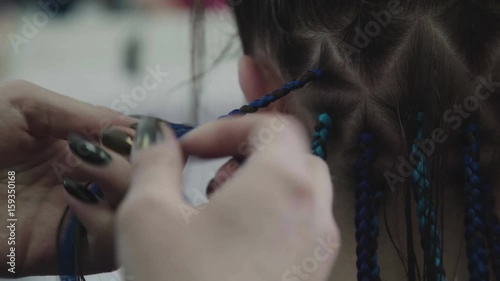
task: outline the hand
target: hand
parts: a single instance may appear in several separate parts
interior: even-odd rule
[[[332,188],[327,165],[320,159],[311,155],[302,129],[295,121],[289,120],[287,125],[270,140],[266,139],[249,157],[236,175],[215,194],[209,204],[201,210],[189,213],[181,192],[183,161],[182,149],[186,154],[209,158],[227,156],[241,157],[247,143],[255,143],[255,136],[270,126],[274,118],[255,116],[248,116],[231,120],[222,120],[203,126],[188,134],[178,143],[166,126],[160,125],[164,140],[151,147],[136,151],[132,158],[133,169],[130,190],[119,209],[117,217],[118,253],[127,272],[138,280],[214,281],[225,280],[325,280],[339,249],[340,243],[339,233],[332,215]],[[156,136],[157,132],[150,132],[148,136]]]
[[[7,255],[13,245],[8,245],[6,240],[9,234],[5,226],[1,228],[1,246],[0,269],[3,275],[10,277],[17,277],[29,275],[59,274],[56,246],[57,228],[67,205],[65,201],[62,182],[65,177],[87,180],[92,168],[74,156],[70,150],[66,138],[70,133],[91,134],[93,138],[99,138],[100,130],[112,124],[118,126],[130,126],[135,120],[124,116],[117,112],[83,103],[54,93],[27,82],[17,81],[0,85],[0,152],[2,159],[0,163],[0,207],[0,219],[4,224],[7,218],[8,172],[15,171],[15,218],[17,218],[15,233],[16,266],[14,275],[8,274]],[[84,252],[82,259],[88,262],[85,269],[91,272],[110,270],[115,267],[111,247],[102,248],[91,243],[91,248]],[[104,171],[110,171],[105,168],[93,172],[98,180],[107,179],[111,186],[120,185],[119,176],[103,175]],[[102,243],[112,244],[111,235],[103,232],[94,236],[106,237]],[[85,225],[90,236],[97,227]],[[111,197],[115,192],[108,189],[104,191]]]

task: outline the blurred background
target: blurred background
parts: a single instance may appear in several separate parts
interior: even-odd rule
[[[241,53],[236,29],[230,9],[222,0],[202,0],[206,16],[193,28],[191,8],[194,0],[0,0],[0,82],[15,79],[26,80],[64,95],[96,105],[106,106],[127,114],[152,115],[172,122],[198,124],[212,120],[240,106],[244,101],[237,79],[237,61]],[[185,195],[196,205],[201,204],[207,183],[214,175],[223,160],[204,162],[194,159],[189,162],[185,172]],[[103,281],[134,280],[121,277],[116,273],[88,276],[88,281]],[[192,37],[197,38],[195,55],[198,72],[196,83],[191,82],[192,68]],[[22,280],[37,280],[56,281],[58,277],[35,277]]]

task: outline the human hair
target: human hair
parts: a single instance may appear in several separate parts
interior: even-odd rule
[[[454,275],[447,272],[456,261],[448,261],[444,251],[461,243],[448,242],[458,235],[465,241],[469,279],[475,281],[500,280],[500,225],[494,200],[500,189],[499,141],[500,99],[497,90],[500,79],[500,4],[493,0],[227,0],[233,8],[244,52],[280,77],[284,85],[241,108],[231,111],[228,116],[254,113],[280,99],[286,100],[286,112],[297,116],[311,132],[311,152],[329,163],[336,192],[333,211],[340,224],[344,242],[354,242],[356,247],[344,246],[340,254],[342,265],[352,262],[357,268],[356,279],[362,281],[389,280],[387,273],[397,270],[390,255],[401,260],[401,266],[408,280],[455,280]],[[63,277],[70,276],[74,281],[79,272],[79,237],[83,229],[73,214],[64,235],[57,238]],[[192,125],[170,124],[179,138],[192,129]],[[194,49],[193,69],[198,68],[202,52]],[[449,223],[456,218],[463,221],[463,229],[446,231],[457,226]],[[196,14],[209,0],[194,0]],[[193,24],[194,37],[200,34],[199,20]],[[380,229],[386,227],[385,241],[381,241]],[[356,253],[356,261],[351,260],[345,253]],[[387,251],[388,241],[393,244],[395,251]],[[201,74],[194,71],[193,80],[198,81]],[[348,225],[352,227],[351,237],[346,236]],[[346,220],[348,208],[355,212]],[[282,280],[300,280],[284,275]],[[64,213],[58,233],[62,231]],[[404,243],[397,237],[404,236]],[[460,260],[459,254],[453,259]]]
[[[415,1],[393,0],[245,0],[232,4],[244,53],[259,60],[286,81],[299,77],[308,69],[321,69],[323,76],[287,98],[287,112],[296,115],[312,132],[317,116],[327,113],[331,118],[332,125],[325,148],[336,188],[350,189],[355,198],[356,249],[357,257],[358,280],[382,280],[385,268],[378,264],[379,213],[385,212],[384,223],[391,241],[393,236],[385,207],[389,202],[400,201],[407,242],[392,241],[400,258],[408,280],[445,280],[446,274],[443,251],[446,240],[443,235],[447,221],[452,219],[446,210],[460,210],[458,217],[463,217],[467,259],[470,280],[500,280],[500,229],[494,205],[495,189],[500,188],[498,160],[499,96],[497,90],[500,79],[499,49],[500,45],[500,6],[497,1],[485,0]]]

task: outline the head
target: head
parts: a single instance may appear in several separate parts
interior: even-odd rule
[[[312,133],[318,116],[327,113],[333,121],[326,148],[335,186],[334,213],[343,232],[344,255],[334,272],[355,268],[356,262],[347,253],[357,254],[358,274],[377,280],[377,247],[380,252],[381,276],[393,281],[390,271],[398,271],[392,263],[400,258],[399,269],[412,281],[423,275],[426,280],[444,280],[445,269],[450,280],[458,260],[472,275],[487,278],[478,268],[496,260],[494,248],[499,238],[494,236],[495,216],[500,210],[492,206],[494,195],[500,192],[499,161],[500,51],[500,4],[492,0],[462,1],[346,0],[243,0],[233,6],[244,53],[239,66],[240,86],[249,101],[257,99],[288,81],[299,77],[309,69],[322,69],[323,76],[275,104],[275,109],[297,116]],[[375,222],[379,215],[387,219],[369,234],[363,233],[362,221]],[[364,243],[355,238],[364,235],[371,241],[381,238],[378,248],[376,242]],[[462,241],[469,246],[461,257],[460,246]],[[366,251],[372,260],[364,260],[358,251]],[[374,140],[371,144],[364,144],[366,133]],[[378,235],[378,228],[387,227],[387,234]],[[363,263],[368,263],[369,273],[364,272]],[[473,223],[477,219],[484,223],[484,227]],[[484,249],[489,255],[476,257]],[[394,244],[396,251],[391,250],[387,245]],[[456,250],[445,250],[444,244]]]

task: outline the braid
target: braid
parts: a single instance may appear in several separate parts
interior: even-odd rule
[[[329,132],[332,127],[332,123],[331,117],[326,113],[322,113],[324,114],[319,115],[317,124],[315,127],[315,131],[313,137],[312,146],[312,150],[313,154],[326,160],[326,151],[325,147]]]
[[[260,109],[266,107],[272,103],[288,95],[292,91],[304,87],[306,84],[322,75],[322,71],[318,70],[308,70],[302,77],[297,80],[294,80],[285,84],[280,88],[276,90],[271,93],[266,95],[261,98],[254,101],[247,105],[242,106],[240,109],[236,109],[230,112],[227,116],[242,114],[256,113]]]
[[[426,270],[425,274],[429,277],[436,277],[436,281],[445,281],[445,273],[442,262],[442,252],[439,232],[436,223],[436,210],[434,204],[430,201],[428,197],[431,192],[427,160],[424,154],[419,150],[418,146],[415,142],[412,146],[412,154],[418,157],[418,166],[412,173],[411,179],[414,186],[414,195],[417,206],[417,211],[419,230],[421,237],[421,245],[424,251],[424,262]],[[422,143],[424,137],[424,131],[423,127],[425,115],[421,111],[417,116],[418,127],[417,140]]]
[[[292,91],[303,87],[310,82],[322,76],[322,71],[317,69],[306,71],[306,73],[298,80],[294,80],[285,84],[280,88],[276,90],[271,93],[266,95],[261,98],[254,101],[249,104],[244,106],[239,109],[236,109],[230,112],[226,115],[219,117],[222,118],[227,117],[235,115],[241,115],[253,113],[257,112],[260,109],[264,108],[268,106],[272,103],[288,95]],[[182,137],[184,135],[196,127],[190,125],[170,123],[171,128],[175,133],[178,138]]]
[[[498,218],[494,212],[494,199],[492,190],[490,184],[485,184],[484,187],[485,192],[487,201],[485,205],[488,212],[487,235],[489,249],[490,253],[490,257],[492,262],[493,273],[496,281],[500,281],[500,224]]]
[[[377,191],[370,185],[369,176],[369,168],[372,164],[375,158],[375,154],[373,148],[374,137],[368,133],[364,133],[359,137],[361,153],[355,164],[357,183],[355,190],[356,204],[355,222],[357,247],[356,246],[357,260],[356,264],[358,271],[357,278],[359,281],[380,280],[380,269],[378,263],[377,249],[378,245],[377,241],[379,230],[378,226],[379,222],[377,213],[378,203],[382,195],[381,190]]]
[[[489,281],[488,256],[485,247],[486,226],[485,223],[485,212],[483,208],[484,194],[481,185],[479,163],[479,144],[477,136],[480,128],[476,125],[471,124],[466,127],[465,131],[467,143],[464,148],[464,159],[466,183],[465,184],[466,206],[465,220],[466,232],[465,236],[467,244],[468,267],[471,281]]]

